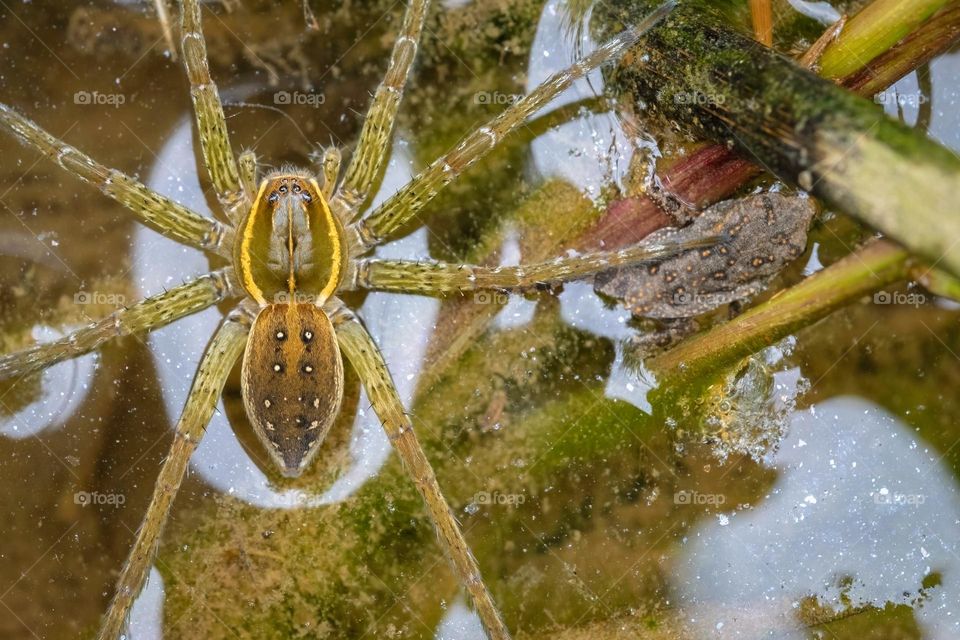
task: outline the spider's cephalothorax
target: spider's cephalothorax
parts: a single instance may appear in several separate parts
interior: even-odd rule
[[[343,364],[334,329],[321,305],[336,291],[345,269],[346,250],[342,225],[332,213],[316,180],[305,173],[283,171],[263,179],[254,203],[238,229],[234,253],[234,266],[247,293],[262,306],[252,325],[242,363],[242,394],[251,425],[282,472],[289,476],[299,475],[309,464],[339,412],[342,395]]]
[[[234,264],[243,286],[249,295],[261,305],[277,302],[302,301],[321,306],[336,290],[344,274],[347,255],[342,225],[333,214],[316,180],[307,173],[284,171],[269,176],[263,180],[251,208],[239,226],[234,249]]]

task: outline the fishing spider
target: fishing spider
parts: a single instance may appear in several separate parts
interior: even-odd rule
[[[342,397],[343,353],[355,369],[388,436],[420,492],[457,576],[470,595],[488,636],[497,640],[510,636],[414,432],[379,349],[358,317],[336,295],[354,289],[437,295],[480,290],[507,291],[538,287],[593,275],[603,269],[659,257],[678,248],[641,246],[615,252],[597,252],[521,266],[494,268],[427,261],[385,260],[362,257],[394,234],[446,186],[570,84],[608,60],[615,59],[671,11],[674,2],[667,2],[640,24],[625,30],[567,69],[558,73],[461,141],[373,211],[360,215],[389,150],[393,125],[421,35],[429,0],[409,0],[386,74],[373,97],[355,150],[342,176],[340,151],[332,147],[325,152],[318,172],[287,167],[260,178],[254,152],[233,153],[218,90],[210,75],[198,0],[180,0],[181,44],[205,165],[228,223],[201,216],[119,171],[104,166],[0,103],[1,128],[126,207],[139,222],[178,242],[228,259],[228,266],[141,301],[65,337],[0,357],[0,379],[30,374],[96,349],[115,337],[153,330],[229,299],[238,301],[220,324],[204,352],[176,428],[173,443],[159,473],[148,509],[125,564],[98,636],[103,640],[119,637],[132,604],[142,588],[172,503],[230,372],[242,354],[242,394],[248,419],[274,462],[288,476],[297,476],[311,462],[339,410]]]

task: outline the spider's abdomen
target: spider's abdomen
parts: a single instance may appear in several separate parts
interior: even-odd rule
[[[242,393],[247,414],[255,431],[282,472],[289,476],[297,476],[306,468],[338,415],[342,398],[343,378],[342,359],[332,323],[321,309],[309,303],[271,304],[263,308],[252,325],[242,363]]]
[[[319,306],[336,291],[344,272],[347,254],[342,226],[330,210],[315,179],[303,174],[285,172],[271,176],[263,181],[251,209],[238,229],[234,253],[235,266],[243,286],[249,295],[261,304],[295,301],[310,301]]]

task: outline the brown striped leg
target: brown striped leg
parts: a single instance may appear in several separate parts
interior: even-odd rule
[[[643,244],[616,251],[598,251],[536,263],[497,267],[492,267],[446,263],[429,260],[420,261],[369,259],[358,260],[350,287],[382,291],[431,295],[441,295],[446,293],[481,290],[522,290],[543,287],[588,277],[612,268],[633,265],[660,259],[691,249],[710,246],[718,242],[718,238],[706,238],[692,242],[656,245]]]
[[[169,238],[183,244],[228,255],[231,248],[230,230],[218,222],[197,213],[152,190],[135,179],[116,170],[105,167],[85,154],[42,129],[35,123],[4,104],[0,104],[0,128],[15,136],[21,143],[43,154],[68,172],[90,183],[129,210],[142,223]]]
[[[414,62],[426,14],[429,8],[429,0],[409,0],[400,32],[394,45],[388,69],[375,94],[362,129],[359,141],[344,175],[344,179],[333,199],[333,209],[342,208],[348,214],[348,221],[354,220],[376,179],[388,150],[396,116],[410,69]]]
[[[324,308],[329,309],[341,349],[356,371],[385,430],[426,504],[440,540],[452,563],[459,581],[470,594],[488,636],[493,640],[509,639],[509,632],[482,578],[476,561],[443,495],[430,464],[416,436],[379,349],[357,317],[337,300],[333,300]]]
[[[119,638],[133,602],[142,589],[157,549],[159,538],[170,511],[171,506],[184,477],[190,457],[197,446],[213,413],[227,378],[244,347],[249,329],[250,317],[238,307],[223,322],[207,347],[198,369],[189,395],[177,425],[173,443],[158,476],[149,507],[121,573],[115,593],[98,635],[99,640],[115,640]]]
[[[232,219],[234,215],[232,211],[242,199],[240,179],[237,164],[231,146],[223,109],[216,84],[211,78],[205,41],[202,31],[200,6],[197,0],[181,0],[181,44],[184,63],[191,88],[191,93],[205,165],[208,171],[219,200]]]
[[[138,333],[149,332],[219,303],[224,299],[240,294],[239,285],[233,282],[233,271],[231,267],[223,270],[210,273],[157,295],[145,299],[127,308],[120,309],[106,317],[57,340],[33,346],[17,352],[0,356],[0,380],[23,376],[43,370],[60,362],[95,350],[111,339]]]

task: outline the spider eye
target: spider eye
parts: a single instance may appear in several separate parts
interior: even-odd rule
[[[278,201],[279,197],[277,193],[274,190],[268,197],[268,201],[270,204],[274,204]]]
[[[296,193],[300,193],[302,189],[300,185],[297,183],[295,183],[293,187],[293,192]]]
[[[283,194],[287,193],[288,189],[289,188],[285,185],[281,185],[279,188],[280,193],[284,193]]]
[[[303,201],[308,203],[312,202],[312,197],[308,192],[304,192],[300,195]]]

